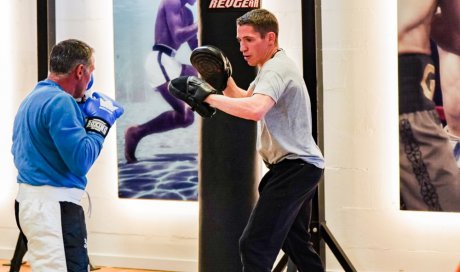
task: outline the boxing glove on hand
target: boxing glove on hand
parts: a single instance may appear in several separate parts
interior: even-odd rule
[[[231,64],[229,60],[222,50],[214,46],[210,45],[204,45],[193,49],[190,58],[191,63],[198,72],[203,79],[219,92],[223,91],[226,87],[228,78],[232,75],[232,68]]]
[[[87,131],[92,131],[100,134],[105,137],[106,137],[110,128],[115,122],[124,112],[122,105],[111,98],[103,94],[98,92],[94,92],[91,97],[86,100],[83,106],[83,112],[87,118],[85,127]]]
[[[93,74],[91,74],[90,81],[88,82],[86,90],[90,90],[93,85],[94,81],[94,77]]]
[[[171,94],[175,97],[185,102],[190,106],[193,111],[195,111],[203,117],[206,118],[212,117],[217,110],[204,101],[209,94],[216,94],[217,92],[213,87],[203,80],[194,76],[181,76],[170,81],[168,85],[168,89]]]
[[[91,76],[89,83],[87,84],[87,88],[83,96],[83,97],[76,99],[78,105],[81,111],[84,114],[85,120],[87,116],[85,116],[85,114],[83,110],[86,100],[91,96],[92,91],[90,91],[91,87],[92,87],[94,82],[94,77],[92,73]]]

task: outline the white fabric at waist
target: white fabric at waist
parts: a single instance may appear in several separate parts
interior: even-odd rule
[[[80,202],[85,191],[77,188],[54,187],[46,185],[40,186],[34,186],[24,183],[20,183],[18,193],[16,199],[19,202],[29,200],[50,201],[54,201],[58,202],[62,201],[71,202],[80,205]]]

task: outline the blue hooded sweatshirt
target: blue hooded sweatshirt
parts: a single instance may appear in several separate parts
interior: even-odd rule
[[[85,189],[87,183],[86,174],[99,155],[103,145],[104,139],[100,134],[86,131],[84,127],[85,123],[85,118],[74,98],[63,90],[58,84],[47,79],[39,82],[21,104],[16,115],[13,128],[13,143],[11,151],[14,157],[14,162],[18,171],[17,183],[24,183],[35,186],[48,185],[58,187]]]

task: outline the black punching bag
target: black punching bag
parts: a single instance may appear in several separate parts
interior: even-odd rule
[[[199,272],[236,272],[242,270],[238,242],[257,198],[257,177],[258,167],[256,149],[256,122],[240,119],[219,111],[211,118],[202,120],[201,133],[199,188]],[[200,5],[200,45],[212,45],[222,49],[231,62],[233,69],[233,77],[240,88],[247,89],[256,74],[255,68],[248,66],[239,50],[239,44],[236,39],[236,19],[248,11],[259,6],[256,1],[230,0],[201,0]]]

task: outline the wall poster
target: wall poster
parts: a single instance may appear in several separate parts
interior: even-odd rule
[[[198,184],[198,167],[197,163],[199,116],[184,103],[172,97],[167,90],[169,80],[185,75],[197,75],[195,69],[189,64],[190,51],[198,46],[197,33],[198,28],[196,0],[137,0],[133,1],[113,0],[114,30],[115,76],[116,99],[125,107],[125,114],[117,123],[117,142],[119,193],[120,198],[164,199],[175,200],[197,200]]]
[[[420,1],[398,0],[398,12],[399,124],[400,176],[400,206],[402,210],[460,212],[460,71],[460,1]]]

